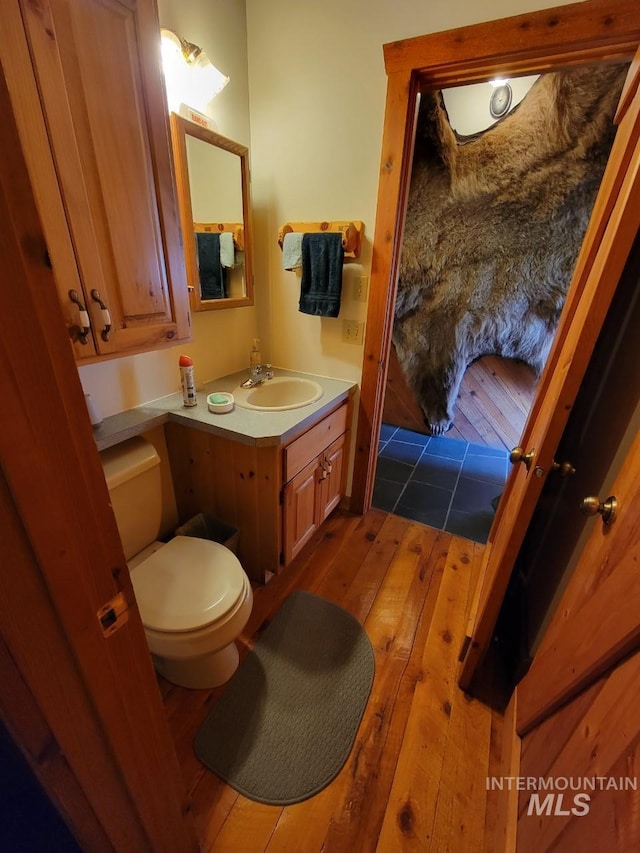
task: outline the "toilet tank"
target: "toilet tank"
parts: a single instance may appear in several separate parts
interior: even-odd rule
[[[160,458],[152,444],[141,437],[135,437],[104,451],[100,455],[113,509],[127,561],[155,540],[160,530],[162,509]]]

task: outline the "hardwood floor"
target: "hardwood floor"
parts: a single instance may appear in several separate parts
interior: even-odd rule
[[[535,392],[537,380],[531,368],[519,361],[492,356],[485,356],[472,364],[466,371],[455,405],[453,426],[446,434],[449,438],[460,439],[482,445],[510,450],[519,443]],[[423,415],[405,381],[395,353],[392,347],[390,358],[383,417],[384,422],[416,431],[425,432]]]
[[[491,850],[497,803],[486,790],[486,775],[499,775],[502,713],[462,693],[456,685],[457,658],[465,626],[465,613],[484,547],[374,509],[361,518],[337,511],[291,565],[267,585],[255,589],[253,613],[241,640],[241,658],[255,641],[286,596],[295,589],[307,589],[341,605],[359,619],[367,631],[376,655],[376,673],[371,695],[351,755],[335,780],[319,794],[301,803],[282,808],[248,801],[203,767],[193,755],[192,738],[223,688],[210,691],[189,691],[160,682],[185,781],[192,797],[192,808],[204,851],[297,851],[355,851],[387,853],[409,850],[461,853]]]

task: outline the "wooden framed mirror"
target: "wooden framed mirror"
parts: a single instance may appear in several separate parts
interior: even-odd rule
[[[183,237],[183,246],[191,306],[194,311],[213,310],[254,305],[248,154],[247,147],[172,113],[170,119],[180,218]]]

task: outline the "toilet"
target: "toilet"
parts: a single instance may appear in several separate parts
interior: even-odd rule
[[[178,536],[166,543],[156,541],[161,523],[162,506],[160,459],[153,445],[141,437],[135,437],[104,451],[100,455],[138,606],[156,670],[172,683],[189,688],[209,688],[219,686],[229,679],[238,666],[239,656],[235,641],[248,621],[253,601],[250,583],[236,556],[222,544],[194,537]]]

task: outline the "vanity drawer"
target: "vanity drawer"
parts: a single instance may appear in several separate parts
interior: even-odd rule
[[[299,438],[295,440],[284,449],[284,482],[286,483],[323,451],[337,438],[347,430],[347,402],[341,407],[318,423]]]

